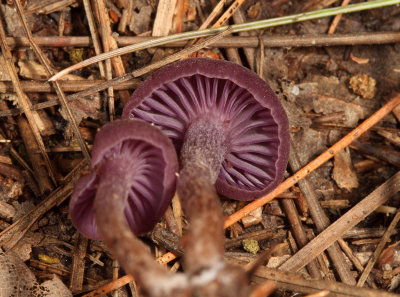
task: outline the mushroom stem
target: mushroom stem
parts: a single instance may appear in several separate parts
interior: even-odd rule
[[[94,211],[99,233],[102,237],[112,253],[118,260],[127,273],[132,274],[137,281],[150,296],[173,296],[172,293],[187,287],[187,282],[185,277],[181,274],[170,275],[163,267],[156,263],[146,247],[131,231],[124,216],[124,209],[130,188],[126,160],[116,158],[107,160],[100,168],[102,172],[94,202]]]
[[[187,238],[184,242],[185,252],[185,269],[191,274],[197,274],[204,270],[218,267],[223,261],[224,244],[223,217],[222,209],[214,185],[227,149],[225,132],[223,126],[220,122],[209,117],[205,117],[195,121],[189,127],[186,133],[181,153],[181,160],[182,168],[179,175],[177,187],[178,194],[181,199],[183,208],[191,223],[191,227]]]

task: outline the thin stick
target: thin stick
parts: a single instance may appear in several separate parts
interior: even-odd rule
[[[400,42],[400,32],[367,32],[369,33],[345,34],[335,34],[331,35],[325,34],[285,35],[262,36],[262,40],[265,47],[313,47],[326,46],[349,45],[372,44],[383,44]],[[63,36],[41,37],[37,36],[33,38],[39,46],[50,47],[86,47],[93,46],[91,38],[82,36]],[[223,38],[213,44],[213,47],[220,48],[257,48],[259,45],[259,39],[255,36],[231,36]],[[159,37],[137,36],[119,36],[117,40],[118,45],[122,47],[129,45],[152,41]],[[29,43],[26,37],[7,37],[7,43],[11,49],[29,47]],[[159,47],[185,47],[186,41],[178,41],[159,45]],[[242,33],[251,33],[243,31]]]
[[[96,0],[95,2],[97,6],[99,12],[98,16],[100,27],[100,31],[103,44],[103,49],[105,54],[113,50],[118,50],[118,46],[116,40],[112,35],[111,26],[109,15],[105,4],[105,0]],[[125,74],[125,69],[121,58],[119,55],[114,57],[110,57],[113,70],[117,76],[121,76]],[[115,107],[114,106],[114,92],[109,86],[108,91],[108,95],[109,115],[111,120],[113,119]],[[120,91],[119,93],[121,100],[124,104],[129,100],[130,96],[129,92],[125,91]],[[112,75],[110,67],[106,65],[106,78],[111,81]]]
[[[105,285],[89,293],[82,296],[83,297],[97,297],[105,295],[124,286],[125,285],[133,281],[133,277],[130,275],[126,275]]]
[[[339,22],[342,17],[342,14],[339,14],[335,16],[328,31],[328,34],[332,34],[334,33]],[[345,6],[349,4],[350,2],[350,0],[343,0],[341,6]]]
[[[77,92],[82,91],[105,82],[105,80],[88,80],[65,80],[59,81],[60,86],[64,92]],[[35,81],[20,81],[22,89],[25,93],[54,93],[55,91],[51,83],[47,82],[39,81]],[[115,86],[115,90],[131,90],[136,88],[141,82],[137,79],[135,80],[131,80]],[[13,86],[11,81],[0,81],[0,93],[11,93],[14,91]],[[13,115],[21,113],[21,111],[16,112],[19,109],[12,109],[9,115]],[[34,107],[38,104],[34,104],[31,106],[31,110],[38,110]],[[1,113],[0,112],[0,116],[5,116],[5,114]],[[52,100],[58,102],[60,100]]]
[[[357,127],[335,144],[328,149],[327,150],[283,182],[274,190],[265,196],[259,199],[254,201],[235,213],[228,217],[225,223],[225,229],[241,219],[250,212],[264,205],[296,184],[300,180],[309,175],[313,171],[319,167],[348,145],[367,131],[384,117],[391,112],[393,108],[397,106],[400,102],[400,94],[397,94],[394,98],[387,103]]]
[[[83,0],[83,1],[86,17],[88,21],[89,28],[93,45],[96,55],[98,55],[101,53],[100,42],[98,33],[97,29],[95,25],[92,8],[89,0]],[[103,78],[105,77],[105,73],[104,64],[100,61],[98,64],[100,72],[100,76]]]
[[[239,8],[244,2],[244,0],[235,0],[231,5],[225,12],[217,21],[212,27],[213,28],[217,28],[223,26],[228,20]]]
[[[337,7],[302,13],[288,16],[242,24],[232,26],[234,33],[252,30],[262,29],[274,26],[283,25],[335,15],[341,13],[348,13],[367,10],[400,3],[400,0],[378,0],[349,5],[344,7]],[[219,28],[214,28],[197,31],[175,34],[168,36],[155,39],[149,42],[144,42],[139,44],[135,44],[114,50],[86,60],[76,64],[61,71],[48,80],[56,80],[72,71],[85,67],[103,60],[115,57],[136,51],[154,47],[171,42],[186,40],[214,35],[227,29],[227,25]]]
[[[389,226],[385,232],[372,256],[370,257],[369,261],[364,270],[357,283],[357,287],[362,287],[367,279],[372,269],[379,257],[388,241],[393,233],[393,231],[400,219],[400,209],[399,209],[396,214]]]

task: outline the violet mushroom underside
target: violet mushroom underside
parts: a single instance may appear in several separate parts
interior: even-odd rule
[[[115,165],[116,169],[110,171],[119,179],[119,184],[130,178],[127,182],[129,186],[127,199],[123,208],[125,218],[134,234],[142,234],[152,229],[156,222],[160,219],[173,196],[175,190],[177,166],[176,153],[170,141],[155,128],[141,121],[118,121],[103,127],[96,137],[93,150],[92,173],[81,178],[75,187],[70,203],[70,210],[72,222],[86,236],[93,239],[100,239],[93,213],[93,204],[99,183],[105,160],[115,158],[121,163]],[[160,142],[160,138],[165,140]]]
[[[266,194],[276,187],[281,181],[287,164],[289,149],[289,133],[287,116],[282,106],[269,86],[253,72],[234,63],[204,59],[188,59],[163,68],[151,76],[137,89],[124,109],[123,118],[140,118],[156,125],[168,136],[172,139],[178,151],[182,149],[183,143],[191,125],[195,125],[195,121],[209,122],[211,127],[218,127],[224,134],[225,139],[223,151],[223,160],[217,174],[216,187],[219,193],[229,198],[241,200],[251,200]]]

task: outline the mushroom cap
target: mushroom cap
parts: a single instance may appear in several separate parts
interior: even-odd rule
[[[101,181],[102,167],[108,159],[119,159],[122,167],[127,167],[133,169],[120,177],[121,183],[127,181],[130,188],[124,211],[127,222],[133,232],[137,235],[150,231],[161,217],[170,203],[175,192],[176,182],[176,174],[178,170],[178,162],[175,149],[171,141],[155,127],[145,122],[137,120],[118,120],[105,125],[96,135],[92,151],[92,173],[80,178],[76,184],[70,202],[70,214],[72,222],[82,234],[93,239],[101,239],[97,229],[93,208],[93,202],[95,198],[98,185]],[[121,175],[121,170],[117,170],[114,175]]]
[[[161,129],[171,139],[179,152],[188,126],[195,120],[201,117],[208,116],[219,119],[226,129],[228,141],[228,151],[222,164],[220,173],[216,182],[216,188],[219,193],[229,198],[240,200],[251,200],[266,194],[272,190],[281,182],[287,164],[289,152],[289,126],[287,116],[280,102],[268,84],[252,71],[235,63],[220,60],[200,59],[195,58],[176,62],[159,70],[147,78],[136,90],[124,108],[122,118],[139,118],[152,123]]]

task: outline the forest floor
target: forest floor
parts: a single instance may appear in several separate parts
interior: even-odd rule
[[[288,114],[291,136],[291,153],[285,179],[289,181],[275,199],[256,209],[237,222],[233,222],[226,232],[226,258],[242,265],[256,260],[263,252],[275,248],[267,263],[251,278],[255,285],[273,280],[277,289],[270,296],[304,295],[329,290],[333,296],[378,296],[375,290],[382,290],[381,294],[400,293],[400,237],[397,226],[400,202],[398,172],[400,165],[400,107],[394,107],[400,100],[400,5],[341,15],[339,18],[329,17],[226,36],[197,52],[198,57],[229,60],[251,69],[267,82],[276,93]],[[124,273],[102,242],[85,239],[70,222],[68,202],[77,178],[89,171],[87,164],[96,131],[109,121],[120,118],[123,105],[138,85],[149,75],[148,70],[141,75],[113,85],[106,81],[165,59],[185,48],[186,41],[144,49],[115,58],[111,63],[94,64],[74,71],[60,81],[59,86],[67,96],[65,101],[47,80],[51,76],[36,54],[26,34],[26,28],[34,36],[33,42],[41,49],[41,57],[49,63],[51,74],[96,55],[91,36],[90,25],[95,31],[100,52],[152,39],[158,36],[198,30],[218,3],[217,0],[145,0],[85,1],[23,0],[21,4],[26,24],[21,23],[21,12],[12,0],[0,4],[1,21],[0,100],[0,297],[21,296],[97,296],[99,288],[111,296],[137,296],[140,289]],[[342,5],[340,0],[271,0],[234,1],[241,6],[228,23],[237,24],[297,14]],[[189,224],[175,199],[154,232],[142,237],[156,257],[164,261],[170,253],[168,242],[157,228],[168,231],[175,224],[186,230]],[[226,217],[242,209],[249,203],[223,199],[222,204]],[[295,255],[309,241],[312,252],[303,257]],[[173,271],[182,270],[179,257],[167,264]],[[80,92],[101,84],[101,89],[82,96]],[[298,170],[302,174],[300,182],[289,183]],[[230,7],[228,0],[212,23]],[[354,132],[365,121],[374,123]],[[333,153],[328,158],[318,157],[326,151]],[[301,170],[308,162],[314,162],[312,168]],[[323,279],[330,283],[319,282],[314,279]],[[329,232],[320,233],[329,227]]]

